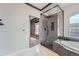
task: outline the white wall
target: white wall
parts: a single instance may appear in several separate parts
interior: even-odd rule
[[[29,43],[30,29],[30,24],[29,15],[35,16],[36,17],[40,17],[40,11],[37,10],[32,8],[33,7],[30,7],[25,4],[0,4],[0,17],[2,20],[4,24],[4,26],[0,26],[0,55],[6,55],[10,53],[14,53],[13,52],[28,48],[29,48]]]
[[[48,20],[45,15],[41,15],[40,17],[39,24],[40,25],[39,28],[40,26],[39,31],[39,38],[40,42],[42,42],[46,41],[47,37],[47,20]],[[45,31],[45,29],[46,29],[46,30]]]
[[[69,36],[69,17],[75,14],[79,13],[79,3],[72,3],[70,4],[65,7],[64,8],[64,34],[65,36]]]

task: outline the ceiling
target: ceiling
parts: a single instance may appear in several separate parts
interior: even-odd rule
[[[47,3],[31,3],[31,5],[32,5],[40,9],[41,9],[47,5],[49,4]]]
[[[51,8],[52,8],[54,9],[52,9],[44,14],[49,15],[51,15],[56,13],[61,10],[59,8],[53,8],[53,7],[57,5],[59,5],[62,10],[64,10],[65,7],[69,7],[67,6],[71,3],[53,3],[53,4],[46,8],[41,12],[43,12]]]
[[[46,8],[53,3],[24,3],[40,11],[44,10]]]
[[[59,5],[61,9],[65,9],[63,8],[71,3],[24,3],[42,12],[46,11],[51,8],[52,8],[57,5]],[[46,14],[51,15],[52,13],[56,13],[58,9],[56,8],[55,8],[51,10],[46,13]]]

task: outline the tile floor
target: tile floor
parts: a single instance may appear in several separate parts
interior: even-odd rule
[[[37,46],[38,56],[60,56],[58,54],[45,47],[40,44],[38,45]]]

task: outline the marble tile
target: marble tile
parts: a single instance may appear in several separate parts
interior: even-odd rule
[[[39,56],[60,56],[58,54],[47,48],[39,44],[38,46],[37,44],[37,48],[39,48],[38,55]]]

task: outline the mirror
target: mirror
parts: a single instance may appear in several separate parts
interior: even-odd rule
[[[30,22],[30,47],[37,46],[35,45],[39,44],[39,18],[33,16],[29,16]]]

